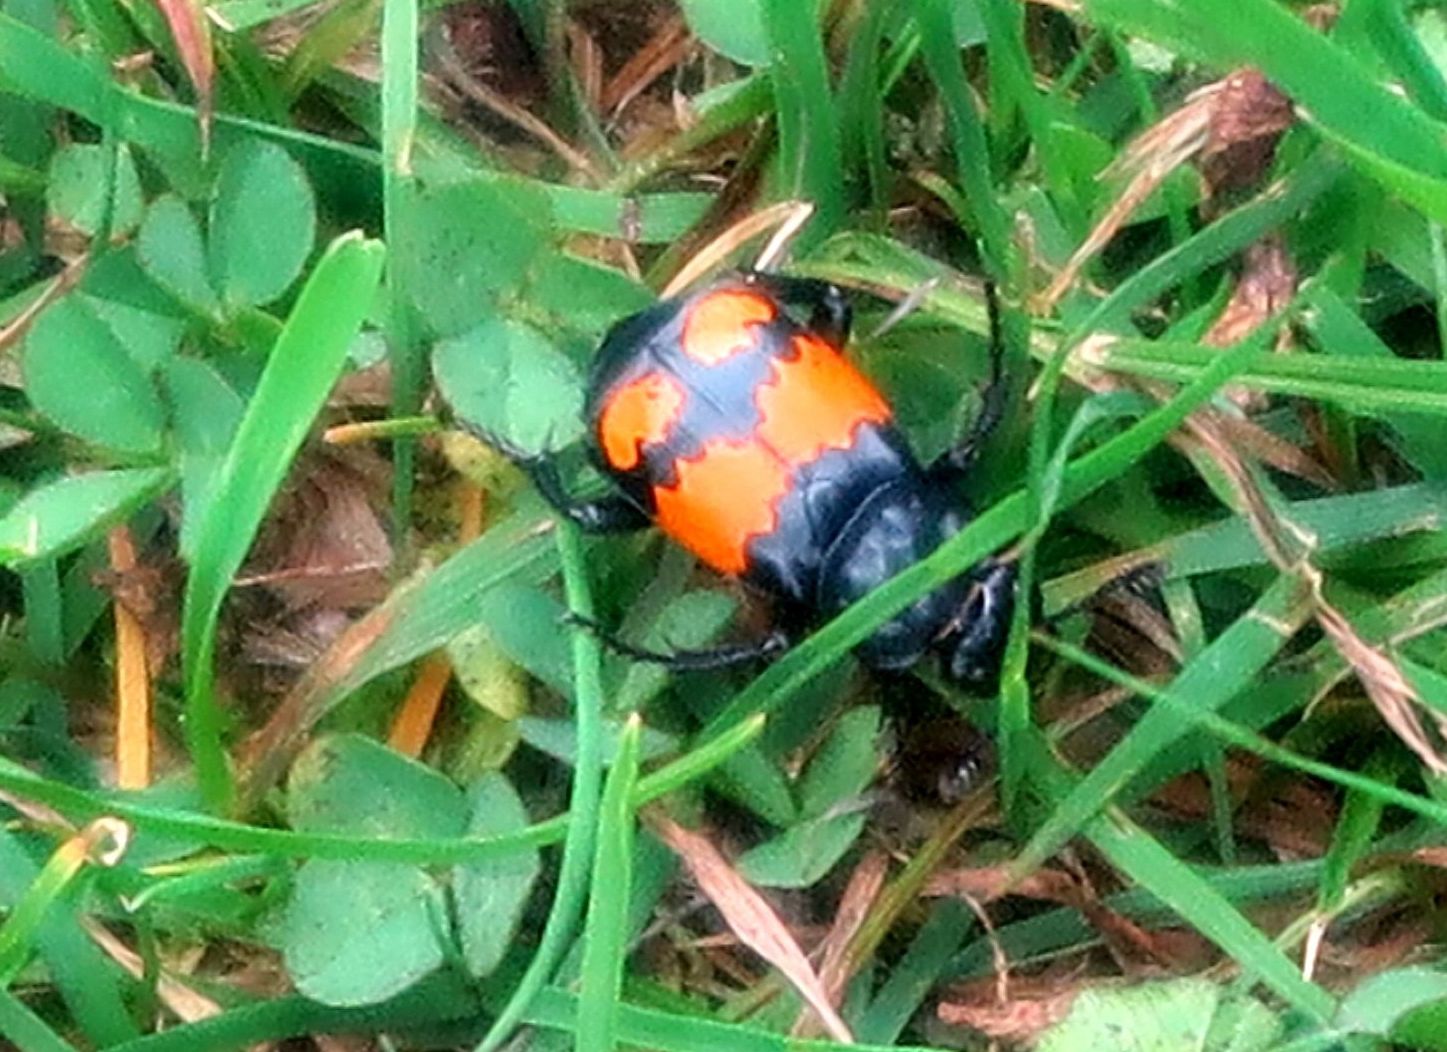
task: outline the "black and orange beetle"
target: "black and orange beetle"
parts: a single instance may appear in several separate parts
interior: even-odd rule
[[[840,289],[825,282],[750,271],[721,279],[691,294],[665,300],[614,325],[593,362],[585,403],[591,458],[618,490],[600,499],[577,501],[565,490],[551,455],[513,455],[556,510],[586,531],[629,531],[654,524],[710,567],[754,586],[777,601],[777,629],[759,643],[664,655],[607,640],[623,654],[684,668],[711,668],[760,659],[786,648],[797,634],[833,615],[932,551],[966,524],[970,514],[955,491],[999,416],[1002,390],[997,308],[990,288],[992,377],[977,421],[960,443],[929,466],[920,465],[895,425],[889,402],[843,355],[853,312]],[[932,652],[943,658],[951,680],[979,689],[993,684],[1014,604],[1015,568],[1009,561],[991,560],[920,599],[877,630],[856,649],[864,663],[878,670],[904,670]]]

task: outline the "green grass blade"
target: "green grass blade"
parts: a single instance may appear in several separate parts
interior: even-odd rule
[[[0,989],[0,1035],[20,1052],[75,1052],[74,1047],[66,1042],[22,1002],[7,991]]]
[[[678,1015],[624,1004],[619,1011],[619,1038],[625,1045],[668,1052],[931,1052],[916,1046],[843,1045],[833,1041],[801,1039],[750,1027],[716,1021],[705,1017]],[[579,1033],[576,1018],[577,997],[555,987],[541,992],[525,1020],[535,1026]]]
[[[900,960],[854,1025],[856,1040],[868,1043],[886,1043],[896,1040],[925,999],[938,983],[976,922],[973,914],[959,901],[945,899],[937,902]]]
[[[1203,878],[1122,815],[1102,816],[1091,822],[1086,834],[1109,861],[1138,883],[1146,887],[1207,938],[1221,948],[1247,975],[1254,975],[1297,1010],[1321,1023],[1330,1018],[1335,1006],[1330,994],[1303,978],[1298,967]],[[1043,756],[1036,757],[1043,763],[1051,762]]]
[[[952,13],[953,0],[916,0],[915,11],[926,65],[941,94],[949,122],[959,180],[978,228],[987,271],[998,281],[1005,282],[1013,272],[1014,249],[1009,218],[996,197],[991,172],[989,146],[955,42]]]
[[[1391,415],[1393,411],[1447,416],[1447,364],[1441,361],[1328,355],[1279,354],[1263,351],[1239,372],[1234,383],[1256,390],[1337,404],[1360,411]],[[1104,368],[1178,383],[1191,381],[1220,353],[1219,349],[1177,342],[1128,339],[1111,343],[1092,355],[1092,362]]]
[[[1403,791],[1371,774],[1359,774],[1299,755],[1212,712],[1201,709],[1180,697],[1174,689],[1157,687],[1117,668],[1078,647],[1059,640],[1045,640],[1046,647],[1084,668],[1169,709],[1184,721],[1214,736],[1223,743],[1255,754],[1267,760],[1341,786],[1377,807],[1395,805],[1440,825],[1447,822],[1447,805],[1432,799]],[[1326,871],[1336,863],[1329,859],[1322,862],[1322,886],[1331,877]]]
[[[812,203],[816,210],[808,229],[819,233],[805,235],[815,237],[832,230],[844,216],[841,140],[816,6],[796,0],[761,0],[763,19],[773,61],[768,69],[774,88],[779,134],[779,155],[786,193]]]
[[[1351,51],[1308,26],[1293,10],[1272,0],[1214,0],[1209,5],[1183,0],[1090,0],[1085,6],[1091,17],[1111,26],[1143,35],[1217,66],[1223,72],[1244,65],[1256,66],[1294,100],[1308,119],[1325,135],[1339,144],[1364,170],[1441,222],[1447,218],[1447,129],[1379,82]]]
[[[494,1052],[505,1043],[562,960],[575,929],[586,892],[599,814],[603,751],[601,646],[594,632],[579,627],[572,628],[575,684],[575,718],[577,726],[577,752],[566,835],[555,897],[533,958],[502,1011],[477,1047],[477,1052]],[[589,622],[593,617],[593,607],[580,536],[571,524],[558,524],[557,539],[570,611]]]
[[[641,717],[635,712],[625,724],[614,763],[604,787],[588,915],[583,941],[577,1047],[580,1052],[613,1052],[617,1039],[617,1020],[626,960],[635,832],[635,819],[631,801],[638,771],[642,724]]]
[[[1042,587],[1042,607],[1049,616],[1085,598],[1129,568],[1158,563],[1170,581],[1226,570],[1266,565],[1266,555],[1248,523],[1233,517],[1183,533],[1153,545],[1048,581]],[[1419,483],[1365,492],[1286,503],[1281,511],[1286,519],[1314,535],[1317,553],[1331,553],[1370,541],[1409,535],[1432,529],[1447,513],[1447,488],[1440,483]]]
[[[1241,616],[1178,674],[1172,687],[1175,694],[1204,711],[1216,710],[1255,680],[1259,673],[1309,617],[1311,606],[1305,585],[1295,577],[1281,576],[1247,613]],[[1190,729],[1175,712],[1160,707],[1149,711],[1051,812],[1011,865],[1011,872],[1016,879],[1034,870],[1079,831],[1150,759]]]
[[[52,910],[43,918],[35,934],[36,951],[45,966],[53,986],[61,996],[72,1020],[91,1047],[103,1048],[136,1037],[137,1029],[129,1014],[124,981],[121,974],[87,934],[74,910]],[[41,872],[15,833],[0,829],[0,906],[9,909],[21,900]]]
[[[305,285],[275,347],[222,466],[200,530],[183,600],[182,651],[186,690],[186,735],[204,801],[214,811],[229,804],[230,780],[214,688],[215,634],[222,601],[256,534],[266,510],[339,373],[378,283],[382,261],[381,245],[350,233],[331,244]]]
[[[80,875],[87,862],[85,847],[79,839],[68,839],[55,850],[25,891],[13,904],[0,930],[0,988],[8,988],[35,949],[36,936],[47,913]]]
[[[391,414],[398,417],[414,416],[420,407],[425,376],[425,361],[399,261],[410,257],[407,203],[417,122],[418,34],[418,0],[384,0],[382,36],[382,118],[384,230],[393,262],[386,270],[387,307],[385,329],[393,370]],[[416,440],[406,435],[394,441],[393,501],[394,529],[398,537],[408,536]]]
[[[310,833],[250,825],[199,813],[132,802],[123,797],[89,792],[38,775],[0,757],[0,788],[53,808],[79,821],[111,814],[156,837],[238,852],[264,854],[279,858],[314,858],[398,862],[420,865],[450,865],[500,857],[563,841],[571,820],[568,812],[506,835],[447,839],[397,839]],[[765,724],[761,716],[745,721],[638,781],[631,804],[635,810],[696,780],[757,740]]]

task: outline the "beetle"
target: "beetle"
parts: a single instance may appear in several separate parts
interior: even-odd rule
[[[505,448],[558,513],[588,532],[619,532],[656,526],[711,567],[773,597],[777,627],[759,642],[675,653],[645,651],[603,634],[607,643],[625,655],[682,669],[709,669],[766,658],[934,550],[966,524],[971,512],[956,492],[1002,412],[1003,388],[998,308],[993,287],[985,286],[991,329],[991,374],[976,421],[959,443],[926,466],[911,452],[882,393],[842,354],[851,330],[852,307],[838,286],[818,280],[748,270],[724,276],[693,292],[663,300],[613,325],[593,360],[584,403],[590,458],[615,489],[598,499],[577,499],[563,483],[554,456]],[[992,688],[1014,606],[1015,568],[1012,561],[992,558],[922,597],[877,629],[855,649],[866,666],[889,671],[908,669],[930,653],[941,656],[949,679],[978,691]]]

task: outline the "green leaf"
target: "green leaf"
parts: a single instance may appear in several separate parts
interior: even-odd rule
[[[872,782],[879,764],[878,739],[881,711],[877,706],[860,706],[843,714],[824,744],[810,762],[800,783],[799,794],[799,814],[806,819],[819,818],[837,805],[858,795]]]
[[[669,601],[642,639],[642,646],[653,649],[684,650],[707,646],[733,617],[738,603],[723,591],[701,589],[682,593]],[[615,709],[621,713],[642,710],[666,689],[673,673],[656,663],[631,662],[616,693]]]
[[[76,291],[69,298],[77,300],[106,324],[136,364],[149,374],[172,357],[179,346],[185,327],[184,320],[127,303],[106,299]]]
[[[698,38],[716,51],[743,65],[764,66],[769,64],[770,56],[760,0],[681,0],[681,8],[689,27]]]
[[[107,205],[107,196],[113,185],[110,222],[112,235],[124,233],[134,229],[141,220],[142,198],[138,175],[128,147],[122,144],[115,151],[113,171],[106,155],[112,150],[104,145],[70,144],[58,151],[52,159],[47,186],[48,207],[52,214],[87,235],[94,236],[100,232]]]
[[[1221,988],[1203,979],[1181,979],[1123,988],[1087,989],[1077,997],[1065,1019],[1048,1030],[1037,1045],[1038,1052],[1082,1052],[1093,1049],[1120,1047],[1126,1034],[1131,1048],[1143,1052],[1177,1052],[1182,1049],[1198,1049],[1208,1052],[1253,1052],[1269,1047],[1280,1032],[1280,1024],[1265,1006],[1253,1000],[1226,1001]]]
[[[478,630],[491,639],[493,646],[517,666],[564,697],[571,697],[573,689],[572,662],[567,633],[560,630],[566,612],[556,597],[541,586],[510,581],[478,598],[474,614]],[[461,637],[449,645],[449,653],[456,656]]]
[[[540,869],[539,854],[534,850],[454,867],[452,879],[463,957],[471,974],[480,978],[496,969],[512,941]],[[513,832],[529,825],[525,807],[510,783],[501,773],[485,773],[467,792],[472,814],[466,831],[469,836],[489,836]]]
[[[461,419],[528,451],[563,448],[582,435],[582,383],[574,366],[541,332],[522,322],[496,319],[438,344],[433,353],[433,368],[440,391]]]
[[[785,827],[793,824],[799,816],[790,781],[776,763],[760,747],[752,746],[739,752],[722,765],[714,781],[719,790],[776,826]]]
[[[178,196],[167,194],[150,204],[138,235],[137,255],[142,268],[149,277],[183,304],[204,315],[213,316],[220,312],[220,304],[208,273],[203,238],[199,224],[188,206]]]
[[[146,454],[160,450],[165,415],[156,392],[142,367],[130,356],[110,328],[80,300],[67,296],[39,316],[26,339],[24,365],[26,392],[35,408],[63,429],[91,442],[129,453]]]
[[[624,316],[645,309],[654,301],[647,289],[618,270],[562,253],[554,252],[541,257],[532,269],[528,290],[530,304],[554,314],[572,328],[583,332],[594,338],[600,338],[607,328]]]
[[[287,814],[292,827],[306,831],[356,833],[392,838],[445,837],[460,836],[466,821],[466,809],[459,789],[437,772],[359,734],[342,734],[319,739],[299,757],[292,770],[287,801]]]
[[[433,880],[416,867],[396,863],[313,860],[301,866],[281,926],[281,946],[286,967],[299,992],[323,1004],[346,1006],[374,1004],[397,994],[440,966],[445,955],[439,936],[439,922],[445,915],[441,892]]]
[[[0,564],[11,566],[27,561],[58,556],[80,546],[163,490],[174,478],[168,469],[155,468],[89,473],[59,480],[32,490],[0,519]]]
[[[744,853],[737,860],[737,869],[749,882],[765,887],[800,888],[811,886],[825,875],[854,843],[863,829],[867,817],[863,812],[818,818],[795,825],[779,836],[767,841]]]
[[[300,274],[315,242],[315,208],[312,190],[302,167],[282,147],[257,139],[242,140],[223,160],[210,212],[208,250],[209,273],[228,310],[268,304],[283,295]]]
[[[407,213],[411,235],[396,246],[394,264],[403,289],[434,333],[443,337],[459,334],[484,322],[495,323],[501,298],[519,290],[528,276],[529,269],[546,245],[550,214],[546,197],[524,186],[478,179],[409,191]]]
[[[1424,1024],[1442,1021],[1447,1012],[1447,973],[1423,967],[1405,967],[1384,972],[1366,979],[1343,999],[1334,1023],[1341,1031],[1398,1038],[1412,1047],[1437,1050],[1447,1048],[1447,1027],[1438,1026],[1434,1031]],[[1409,1041],[1402,1029],[1409,1026],[1413,1029],[1413,1038]],[[1418,1043],[1424,1035],[1435,1038],[1425,1043]]]

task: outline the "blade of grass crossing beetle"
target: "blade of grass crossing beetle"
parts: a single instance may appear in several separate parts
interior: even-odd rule
[[[775,709],[884,622],[918,598],[1009,543],[1032,525],[1030,495],[1018,490],[989,508],[923,561],[918,562],[856,602],[765,671],[711,720],[698,739],[705,741],[752,714]],[[1171,399],[1118,436],[1071,463],[1062,474],[1056,509],[1063,511],[1130,468],[1168,438],[1192,411],[1201,406],[1256,354],[1256,347],[1248,342],[1218,356],[1208,369]]]
[[[642,726],[641,717],[635,712],[625,726],[614,763],[604,787],[587,922],[584,934],[577,1036],[578,1052],[612,1052],[617,1040],[617,1022],[626,957],[635,832],[632,797],[637,778]]]
[[[227,806],[231,787],[214,688],[215,637],[221,603],[256,534],[266,510],[343,365],[379,279],[383,257],[382,246],[353,232],[336,240],[324,254],[300,294],[276,344],[223,463],[201,526],[183,600],[182,651],[186,693],[186,737],[204,802],[214,812]]]

